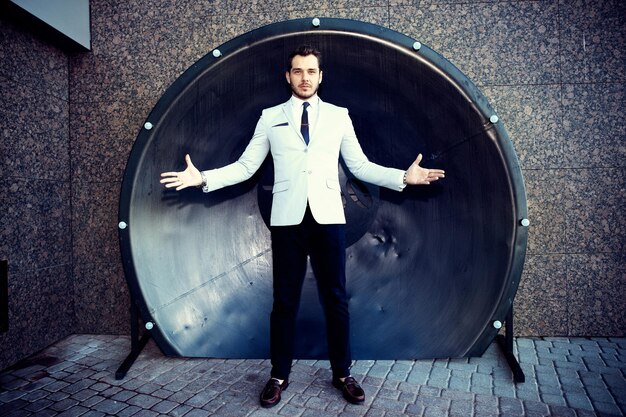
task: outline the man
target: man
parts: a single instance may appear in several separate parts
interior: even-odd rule
[[[238,161],[221,168],[199,172],[187,154],[185,171],[162,173],[161,183],[179,190],[192,186],[202,187],[205,193],[247,180],[257,171],[270,151],[273,159],[275,174],[271,215],[271,226],[273,269],[273,308],[270,319],[271,377],[260,395],[261,406],[272,407],[280,401],[282,391],[287,389],[293,356],[295,323],[308,256],[318,284],[318,289],[325,314],[329,355],[333,376],[332,385],[341,390],[346,401],[357,404],[364,402],[365,395],[357,381],[350,375],[351,357],[349,338],[349,316],[345,285],[345,219],[338,176],[338,164],[340,154],[350,171],[361,180],[401,192],[407,184],[426,184],[444,177],[443,170],[420,168],[421,153],[406,171],[380,166],[369,161],[361,149],[347,110],[324,102],[316,95],[323,78],[320,51],[303,45],[290,54],[285,78],[292,88],[292,96],[286,103],[263,110],[252,138]]]

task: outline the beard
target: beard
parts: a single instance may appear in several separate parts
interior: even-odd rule
[[[293,84],[290,84],[293,94],[297,97],[303,100],[305,100],[311,97],[316,94],[319,88],[319,82],[316,86],[310,85],[309,90],[305,91],[301,90],[298,86],[294,86]]]

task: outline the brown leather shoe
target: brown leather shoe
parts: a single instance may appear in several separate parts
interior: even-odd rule
[[[265,408],[269,408],[274,406],[280,402],[281,398],[281,392],[287,389],[289,384],[287,380],[284,380],[282,384],[275,378],[271,378],[267,383],[264,388],[260,396],[260,400],[261,406]]]
[[[363,390],[356,380],[350,376],[345,378],[343,382],[338,378],[333,378],[332,384],[336,388],[342,391],[343,397],[349,402],[353,404],[359,404],[363,403],[365,399],[365,395]]]

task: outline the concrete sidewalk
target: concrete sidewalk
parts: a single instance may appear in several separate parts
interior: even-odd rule
[[[621,416],[626,414],[626,338],[519,338],[515,340],[516,354],[526,375],[526,383],[515,384],[503,355],[494,343],[481,358],[408,361],[356,361],[351,372],[361,381],[367,395],[365,405],[356,406],[346,403],[330,382],[331,375],[328,362],[300,360],[295,363],[288,388],[279,404],[270,410],[258,406],[258,396],[269,375],[269,361],[168,358],[163,356],[153,342],[149,343],[123,380],[115,380],[115,372],[130,350],[129,337],[92,335],[73,335],[0,374],[0,416],[173,416],[290,416],[336,417],[451,416],[465,417],[502,416]]]

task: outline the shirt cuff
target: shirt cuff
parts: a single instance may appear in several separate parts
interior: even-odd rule
[[[407,184],[405,183],[404,182],[406,171],[401,171],[399,175],[399,182],[398,191],[402,191],[406,188]]]
[[[209,188],[208,187],[208,183],[205,172],[201,172],[200,174],[202,179],[202,182],[201,187],[203,192],[206,193],[210,192]]]

